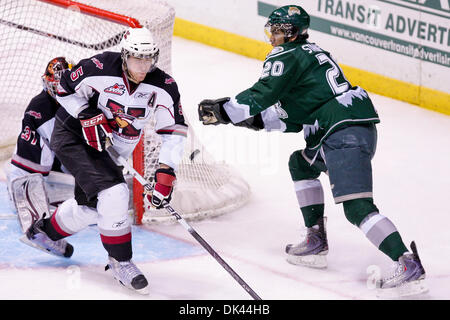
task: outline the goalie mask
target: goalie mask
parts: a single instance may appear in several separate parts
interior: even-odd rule
[[[159,55],[159,49],[156,44],[151,33],[147,28],[143,27],[144,28],[129,28],[125,33],[120,44],[123,70],[124,70],[131,81],[138,83],[143,81],[146,75],[154,70],[158,61]]]
[[[43,88],[54,98],[55,98],[62,75],[65,70],[71,69],[72,65],[71,63],[67,61],[65,57],[56,57],[49,62],[44,73],[42,77],[43,84]]]
[[[307,31],[309,27],[310,23],[310,17],[306,11],[302,7],[294,5],[288,5],[279,8],[275,10],[270,14],[267,22],[265,26],[265,33],[268,40],[273,36],[276,36],[277,33],[282,33],[284,43],[297,36],[302,35],[307,39]]]

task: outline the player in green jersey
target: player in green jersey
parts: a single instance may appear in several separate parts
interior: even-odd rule
[[[273,49],[265,59],[261,76],[253,86],[231,98],[201,101],[198,109],[200,121],[206,125],[231,124],[257,130],[292,132],[304,132],[306,148],[294,152],[289,159],[289,168],[307,231],[306,239],[297,245],[290,244],[286,246],[287,260],[291,263],[319,268],[326,268],[328,248],[324,212],[324,195],[319,176],[322,172],[328,174],[335,203],[342,203],[346,218],[363,231],[369,240],[396,263],[397,268],[394,275],[379,280],[377,285],[385,292],[409,285],[408,289],[401,291],[404,295],[426,291],[423,282],[425,272],[418,255],[415,244],[411,243],[412,252],[408,251],[393,223],[380,213],[373,201],[372,190],[372,172],[371,161],[376,149],[377,133],[375,125],[380,121],[377,113],[366,91],[360,87],[351,85],[330,53],[307,40],[310,17],[301,6],[291,5],[279,8],[272,12],[265,27]]]

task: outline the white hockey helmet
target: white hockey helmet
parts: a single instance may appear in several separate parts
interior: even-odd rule
[[[127,69],[127,59],[131,56],[140,59],[147,59],[152,60],[152,66],[148,72],[153,71],[156,67],[159,55],[159,49],[156,43],[153,38],[152,33],[147,28],[143,27],[141,28],[129,28],[124,34],[121,41],[120,45],[122,58],[125,69]]]

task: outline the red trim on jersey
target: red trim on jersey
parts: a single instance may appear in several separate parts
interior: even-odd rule
[[[101,238],[101,241],[106,244],[122,244],[127,242],[131,242],[131,232],[124,235],[118,236],[106,236],[102,234],[100,234]]]
[[[131,91],[127,76],[126,75],[124,71],[122,73],[122,78],[127,90],[130,96],[131,93],[130,92],[130,89]]]
[[[169,108],[163,105],[157,105],[155,109],[155,112],[158,107],[162,107],[166,109],[167,109],[172,117],[173,118],[175,119],[173,114]]]
[[[40,173],[44,175],[48,175],[49,173],[49,171],[42,171],[36,170],[17,161],[12,159],[11,162],[13,164],[29,172]]]
[[[51,223],[51,224],[56,231],[56,232],[65,237],[72,235],[68,233],[61,229],[61,228],[57,222],[56,219],[56,215],[58,211],[57,208],[56,210],[52,216],[50,221]]]

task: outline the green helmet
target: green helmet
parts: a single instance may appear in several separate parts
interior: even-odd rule
[[[306,11],[302,7],[295,5],[288,5],[279,8],[275,10],[269,15],[268,20],[265,26],[268,27],[280,28],[285,34],[286,38],[290,38],[297,35],[306,33],[306,31],[309,27],[310,23],[310,17]]]

